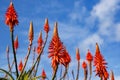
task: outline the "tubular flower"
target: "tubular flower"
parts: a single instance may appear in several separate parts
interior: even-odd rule
[[[48,18],[46,18],[45,21],[44,28],[44,30],[47,34],[49,31],[49,27]]]
[[[106,66],[107,64],[105,60],[100,52],[98,44],[96,42],[96,51],[94,59],[94,65],[96,68],[95,69],[96,75],[97,75],[101,78],[105,80],[109,77],[109,75],[106,69],[107,67]]]
[[[23,64],[21,60],[19,64],[18,70],[21,72],[23,68]]]
[[[14,42],[14,46],[15,50],[17,50],[19,45],[18,41],[18,37],[17,35]]]
[[[30,45],[32,43],[34,36],[33,24],[34,23],[30,22],[29,35],[29,39]]]
[[[76,50],[76,58],[78,62],[80,59],[80,55],[78,47]]]
[[[113,71],[111,71],[110,80],[116,80],[114,79],[114,75]]]
[[[83,69],[86,69],[87,67],[87,65],[85,61],[83,61],[82,66]]]
[[[89,80],[91,80],[92,70],[92,65],[93,57],[90,51],[88,50],[86,57],[86,60],[88,61],[89,69],[89,73],[90,71],[89,75],[90,74]]]
[[[37,49],[36,50],[38,54],[40,54],[42,47],[43,43],[42,36],[42,32],[40,32],[37,43],[38,43]]]
[[[37,43],[38,41],[38,45],[42,46],[43,42],[42,35],[42,30],[39,35],[38,39]]]
[[[53,69],[55,69],[59,63],[64,65],[66,68],[69,63],[70,63],[71,59],[63,44],[60,39],[58,34],[57,23],[55,23],[54,32],[53,30],[53,35],[52,39],[50,43],[48,53],[49,51],[49,56],[48,57],[52,59],[52,64],[51,64]]]
[[[15,11],[13,3],[11,2],[6,12],[5,16],[5,20],[6,26],[7,24],[10,28],[10,31],[13,31],[14,26],[17,25],[18,25],[19,21],[18,23],[18,17],[16,11]]]
[[[42,75],[43,80],[46,78],[46,74],[43,68],[42,72],[41,77]]]
[[[83,61],[82,66],[82,67],[84,70],[84,80],[87,80],[87,76],[88,70],[87,69],[87,65],[85,61]]]
[[[86,56],[86,60],[91,62],[93,59],[93,57],[90,51],[88,49],[88,52]]]

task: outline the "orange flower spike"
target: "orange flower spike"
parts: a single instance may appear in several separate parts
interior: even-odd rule
[[[85,61],[83,61],[82,66],[82,67],[84,70],[84,80],[87,80],[87,73],[88,75],[87,65]]]
[[[93,62],[93,57],[90,51],[88,49],[88,52],[86,56],[86,60],[91,62],[92,60]]]
[[[18,37],[17,35],[14,42],[14,46],[15,50],[17,50],[19,45],[18,41]]]
[[[49,27],[48,18],[46,18],[45,21],[44,28],[44,30],[47,34],[49,31]]]
[[[102,78],[106,79],[110,76],[109,75],[106,68],[108,67],[106,66],[107,64],[105,60],[100,52],[100,50],[98,44],[96,42],[96,50],[94,58],[94,65],[96,68],[95,67],[96,76],[97,74],[100,78],[104,79]]]
[[[43,80],[46,78],[46,74],[43,68],[42,72],[41,77],[42,75]]]
[[[110,80],[116,80],[114,78],[114,74],[112,70],[110,74],[112,74],[110,76]]]
[[[12,32],[14,27],[14,26],[18,25],[19,21],[18,23],[18,17],[16,12],[14,8],[14,6],[12,2],[10,2],[10,4],[6,12],[5,16],[5,20],[6,26],[7,24],[10,28],[11,33]]]
[[[29,41],[31,45],[34,37],[34,35],[33,24],[34,23],[30,22],[29,35]]]
[[[82,66],[83,69],[86,69],[87,67],[87,65],[85,61],[83,61]]]
[[[21,60],[19,64],[18,70],[21,72],[23,68],[23,64]]]
[[[79,61],[80,60],[80,56],[79,49],[78,47],[76,50],[76,60]]]
[[[38,41],[37,41],[39,46],[42,46],[43,42],[42,35],[42,30],[39,34]]]

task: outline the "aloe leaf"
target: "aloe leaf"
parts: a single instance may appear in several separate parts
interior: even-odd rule
[[[14,79],[10,73],[3,69],[0,69],[0,71],[1,71],[7,74],[10,78],[10,80],[14,80]]]

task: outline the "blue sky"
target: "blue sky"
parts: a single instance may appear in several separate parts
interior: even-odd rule
[[[54,24],[57,20],[58,23],[59,35],[62,41],[66,47],[72,59],[70,66],[71,69],[75,70],[76,65],[75,54],[75,49],[78,47],[80,49],[81,61],[85,60],[85,56],[89,48],[91,52],[94,56],[95,52],[95,43],[98,42],[102,54],[108,63],[108,71],[113,70],[115,75],[116,80],[120,80],[120,65],[119,61],[120,51],[120,17],[120,0],[68,0],[18,0],[13,0],[13,3],[16,10],[18,14],[19,24],[19,25],[15,27],[15,36],[18,35],[19,43],[19,48],[17,52],[18,62],[18,64],[20,60],[24,61],[23,57],[25,56],[27,52],[28,42],[28,33],[29,25],[30,21],[33,21],[34,31],[35,34],[33,46],[37,46],[37,38],[41,30],[43,31],[44,20],[47,18],[49,19],[50,29],[48,43],[50,42]],[[11,50],[11,42],[10,37],[9,30],[8,26],[5,25],[4,20],[5,20],[4,16],[7,8],[8,8],[10,1],[4,0],[0,0],[0,55],[1,53],[0,60],[0,67],[3,68],[7,69],[6,52],[5,54],[6,46],[9,45]],[[48,45],[47,45],[43,54],[39,69],[39,74],[41,73],[41,69],[44,68],[47,73],[48,76],[51,76],[51,72],[52,70],[50,66],[50,59],[48,59],[48,55],[47,51]],[[10,49],[10,53],[11,61],[13,57],[12,52]],[[31,63],[32,61],[32,54],[28,62]],[[81,68],[80,77],[83,78],[82,70]],[[43,39],[44,37],[45,33],[43,32]],[[95,74],[93,72],[93,78]],[[95,79],[98,80],[97,76]]]

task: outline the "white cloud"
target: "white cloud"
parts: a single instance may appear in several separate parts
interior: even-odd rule
[[[84,53],[89,49],[94,50],[95,48],[95,44],[96,42],[101,45],[102,43],[103,45],[103,40],[98,34],[94,34],[89,36],[84,40],[82,41],[84,42],[79,43],[79,46],[83,53]]]
[[[91,10],[91,15],[88,19],[90,18],[95,24],[95,21],[98,21],[98,24],[96,25],[98,28],[98,33],[101,35],[106,36],[106,39],[111,39],[113,40],[110,41],[117,39],[118,40],[120,41],[119,38],[119,36],[117,36],[117,33],[115,34],[114,32],[117,32],[119,31],[115,29],[116,22],[114,22],[115,18],[115,14],[118,12],[116,11],[120,9],[119,6],[120,0],[101,0],[99,3],[94,6],[92,12]],[[114,39],[111,38],[115,38],[116,39]],[[116,38],[114,37],[116,36]]]
[[[115,76],[115,80],[120,80],[120,76]]]

